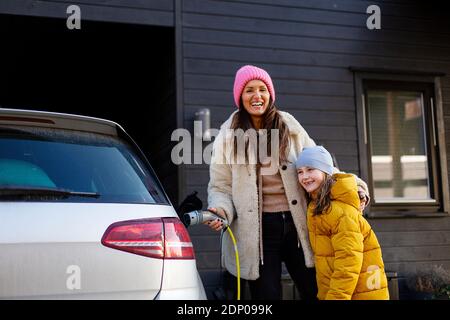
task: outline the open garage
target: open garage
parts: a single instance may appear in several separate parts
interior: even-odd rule
[[[68,30],[65,19],[9,15],[2,15],[0,21],[3,57],[0,61],[1,77],[0,106],[4,108],[16,108],[71,113],[103,118],[118,122],[136,140],[152,163],[172,200],[177,198],[177,182],[176,167],[169,162],[171,149],[170,136],[176,125],[175,76],[175,53],[174,28],[168,27],[92,21],[83,20],[81,30]]]

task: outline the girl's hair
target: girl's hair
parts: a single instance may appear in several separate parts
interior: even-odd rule
[[[331,189],[335,182],[335,180],[331,175],[324,173],[325,174],[325,178],[318,190],[316,199],[314,201],[315,207],[313,211],[313,216],[318,215],[325,213],[329,210],[331,203]]]
[[[287,126],[283,121],[280,113],[274,103],[272,103],[272,99],[270,99],[268,108],[264,114],[261,129],[266,129],[268,134],[267,141],[268,156],[271,156],[271,129],[279,129],[279,159],[280,163],[287,161],[287,152],[289,145],[289,130]],[[250,115],[244,107],[241,98],[239,111],[235,113],[231,125],[231,129],[241,129],[245,132],[249,129],[253,128]],[[237,140],[238,138],[235,134],[234,139],[234,155],[237,156]],[[245,145],[245,159],[248,160],[248,140]]]

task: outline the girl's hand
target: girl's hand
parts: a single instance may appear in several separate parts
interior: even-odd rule
[[[208,225],[211,229],[212,229],[216,231],[221,231],[223,228],[223,222],[220,221],[220,219],[217,219],[213,221],[207,221],[202,224]],[[220,208],[208,208],[207,210],[223,218],[224,219],[226,219],[226,216],[224,211]]]

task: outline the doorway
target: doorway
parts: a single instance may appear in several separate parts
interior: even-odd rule
[[[170,160],[172,145],[170,139],[172,131],[176,128],[175,32],[174,28],[91,21],[82,21],[81,30],[69,30],[66,26],[66,19],[7,15],[0,15],[0,32],[2,43],[0,57],[0,107],[38,110],[78,114],[108,119],[117,122],[129,133],[142,149],[152,164],[172,202],[177,203],[177,168]]]

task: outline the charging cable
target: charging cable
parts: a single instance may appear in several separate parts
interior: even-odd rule
[[[239,254],[238,250],[237,243],[233,234],[230,227],[228,226],[226,226],[226,232],[227,230],[229,234],[234,246],[236,263],[237,281],[237,300],[240,300],[240,271]]]
[[[229,226],[228,221],[224,219],[209,211],[196,210],[183,214],[183,221],[186,227],[200,224],[204,222],[219,219],[223,224],[223,230],[228,232],[233,243],[235,254],[236,261],[237,285],[237,300],[240,300],[240,271],[239,254],[236,240]]]

